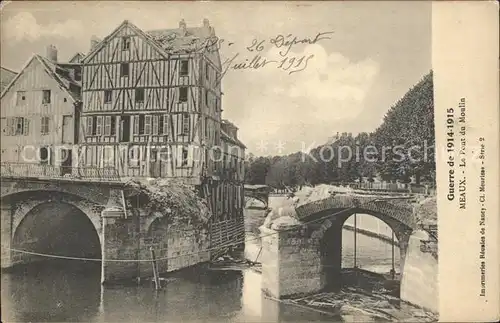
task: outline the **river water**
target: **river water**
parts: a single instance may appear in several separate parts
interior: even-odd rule
[[[210,271],[197,268],[179,272],[168,276],[166,285],[161,291],[155,291],[150,284],[109,287],[101,287],[100,282],[100,264],[74,261],[49,261],[19,267],[8,273],[2,273],[2,322],[9,322],[76,322],[191,322],[195,321],[214,322],[270,322],[274,321],[289,322],[331,321],[332,317],[319,313],[274,301],[265,297],[261,292],[260,286],[261,280],[260,274],[250,269],[239,271]],[[378,272],[388,272],[392,267],[392,248],[390,244],[377,239],[357,234],[357,265],[362,268]],[[247,210],[247,239],[252,241],[246,243],[245,256],[252,260],[256,260],[260,247],[259,242],[255,240],[256,229],[263,221],[263,211]],[[352,267],[354,255],[354,235],[353,231],[343,230],[343,267]],[[359,216],[357,222],[366,229],[370,229],[384,233],[387,228],[376,221],[362,219],[369,216]],[[395,271],[399,269],[399,251],[396,247]]]

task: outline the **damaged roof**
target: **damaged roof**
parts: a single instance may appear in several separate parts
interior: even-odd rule
[[[143,31],[128,20],[124,20],[116,29],[107,36],[89,53],[84,57],[83,61],[87,62],[108,42],[124,27],[128,26],[140,36],[144,38],[164,56],[175,54],[204,53],[209,60],[220,69],[221,65],[218,48],[220,43],[219,39],[215,35],[214,28],[210,26],[208,20],[204,19],[202,27],[186,27],[185,22],[181,21],[178,28]]]
[[[0,78],[0,94],[5,89],[12,80],[12,79],[16,77],[17,73],[11,70],[4,67],[1,67]]]
[[[26,68],[30,65],[33,60],[37,60],[44,68],[48,75],[52,77],[57,82],[61,88],[67,92],[74,101],[80,100],[81,92],[81,81],[77,81],[75,78],[75,72],[81,73],[81,67],[77,64],[73,64],[55,63],[40,55],[34,54],[21,70],[2,91],[2,98],[9,89],[10,89]]]
[[[234,138],[232,137],[221,129],[221,139],[231,142],[234,144],[235,144],[244,149],[247,147],[237,138]]]
[[[74,76],[74,71],[72,74],[71,69],[81,71],[78,64],[63,64],[53,62],[39,55],[36,55],[40,62],[45,66],[49,73],[72,97],[76,101],[80,99],[81,93],[81,81],[77,81]]]

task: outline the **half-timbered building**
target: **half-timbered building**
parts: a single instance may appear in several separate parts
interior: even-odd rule
[[[101,41],[93,36],[91,50],[83,59],[82,111],[79,129],[79,163],[101,167],[114,167],[122,177],[181,178],[186,182],[196,186],[207,200],[215,219],[242,223],[243,184],[235,178],[224,177],[228,171],[223,164],[234,159],[227,159],[227,144],[236,142],[221,130],[221,63],[214,29],[206,18],[200,27],[187,27],[183,19],[177,28],[149,31],[144,31],[126,20]],[[230,238],[224,229],[224,241]]]
[[[72,147],[76,142],[75,124],[77,123],[77,112],[80,103],[81,77],[81,70],[79,64],[67,64],[59,63],[57,59],[57,49],[51,45],[47,49],[47,56],[33,55],[18,74],[14,77],[1,94],[1,159],[2,163],[28,163],[50,165],[55,169],[57,173],[71,172],[72,160]]]

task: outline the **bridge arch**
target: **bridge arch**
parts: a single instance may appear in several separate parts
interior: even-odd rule
[[[101,211],[105,208],[104,205],[97,204],[91,201],[84,199],[79,196],[68,193],[65,193],[57,191],[24,191],[10,194],[2,197],[2,203],[4,203],[12,206],[13,211],[12,216],[12,223],[11,236],[13,236],[16,230],[19,225],[30,211],[39,205],[49,202],[67,204],[71,205],[86,215],[93,225],[101,240],[101,236],[102,228]]]
[[[322,219],[316,224],[311,227],[310,237],[314,240],[318,242],[317,246],[320,259],[321,269],[321,273],[325,283],[325,287],[335,289],[339,289],[341,286],[342,256],[342,245],[343,227],[348,218],[356,214],[365,214],[373,217],[383,222],[394,232],[399,250],[400,265],[399,272],[403,273],[405,257],[409,240],[413,229],[409,224],[401,221],[394,214],[390,215],[385,212],[371,208],[354,207],[350,209],[346,208],[341,208],[323,209],[319,212],[311,215],[307,218],[313,218]],[[327,214],[333,214],[329,218]]]
[[[96,258],[101,259],[101,249],[102,241],[99,227],[94,224],[90,216],[73,203],[66,202],[60,201],[47,201],[38,203],[25,212],[12,230],[12,248],[38,253],[70,257]],[[44,258],[30,256],[32,255],[13,252],[14,263],[21,263],[28,262]]]
[[[258,201],[262,203],[264,209],[268,207],[268,202],[266,198],[257,196],[245,196],[245,204],[244,206],[245,208],[248,207],[248,203],[253,200],[256,201]]]

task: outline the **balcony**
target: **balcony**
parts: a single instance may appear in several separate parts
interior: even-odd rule
[[[117,182],[121,181],[118,173],[116,169],[112,167],[107,167],[101,168],[89,166],[82,167],[58,166],[43,164],[3,162],[5,163],[0,163],[0,177],[21,178],[54,179],[79,180],[86,181]]]

